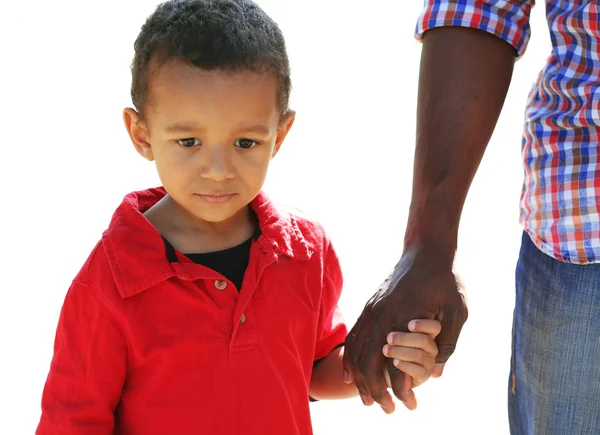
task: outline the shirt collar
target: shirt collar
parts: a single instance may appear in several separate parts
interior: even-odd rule
[[[178,262],[173,262],[168,259],[162,237],[145,217],[143,213],[159,201],[166,193],[163,187],[129,193],[115,212],[108,228],[102,235],[102,242],[119,294],[124,298],[130,297],[173,277],[188,280],[217,277],[216,273],[200,265],[196,265],[184,256],[177,253]],[[294,216],[277,208],[262,190],[250,204],[257,217],[261,235],[255,240],[264,256],[277,258],[281,255],[303,261],[310,259],[313,249],[300,230]]]

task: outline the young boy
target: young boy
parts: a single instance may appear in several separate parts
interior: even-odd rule
[[[347,331],[337,307],[343,281],[336,254],[321,227],[308,219],[278,210],[261,191],[270,160],[276,155],[295,118],[288,106],[290,75],[284,40],[278,26],[250,0],[181,0],[162,3],[144,25],[135,43],[132,92],[134,107],[124,110],[124,121],[137,153],[156,165],[163,187],[128,194],[66,295],[58,326],[54,354],[42,401],[42,415],[38,435],[105,434],[177,435],[196,434],[310,434],[309,396],[317,400],[356,396],[356,388],[343,382],[342,347]],[[424,320],[415,333],[395,334],[396,339],[383,349],[386,356],[408,362],[403,369],[411,376],[429,377],[437,350],[433,338],[439,331],[439,322]]]

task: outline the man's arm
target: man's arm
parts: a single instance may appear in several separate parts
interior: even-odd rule
[[[457,241],[459,220],[468,190],[499,116],[511,79],[516,53],[515,48],[503,40],[487,32],[461,27],[440,27],[428,31],[424,34],[418,97],[416,149],[412,197],[403,255],[393,272],[367,304],[346,342],[345,365],[361,394],[371,397],[386,410],[393,404],[381,374],[386,364],[379,351],[388,333],[393,330],[406,331],[408,320],[415,318],[436,318],[442,323],[442,331],[436,340],[439,348],[438,363],[445,363],[454,350],[461,329],[467,317],[466,305],[452,270]],[[412,410],[415,404],[414,394],[403,373],[388,364],[394,394]]]
[[[459,220],[467,193],[499,117],[511,80],[516,53],[514,48],[504,41],[483,31],[457,27],[443,27],[430,30],[424,34],[418,94],[416,147],[412,197],[405,239],[405,251],[430,246],[452,260],[456,249]]]

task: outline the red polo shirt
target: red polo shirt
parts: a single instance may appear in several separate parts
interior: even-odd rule
[[[311,434],[308,394],[313,362],[328,354],[345,339],[347,331],[337,308],[342,285],[342,277],[337,257],[320,225],[290,213],[279,212],[262,193],[250,204],[258,217],[262,235],[252,243],[248,267],[240,293],[233,284],[215,271],[194,263],[177,251],[175,261],[167,258],[162,237],[142,214],[166,193],[160,188],[129,194],[115,213],[109,227],[70,287],[59,320],[53,358],[42,401],[42,417],[36,433],[40,435],[101,435],[274,434]]]

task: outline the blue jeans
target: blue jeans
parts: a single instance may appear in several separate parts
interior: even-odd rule
[[[600,264],[582,266],[560,262],[544,254],[533,244],[528,235],[524,233],[516,274],[516,300],[513,324],[513,343],[509,389],[509,420],[512,435],[600,435]]]

